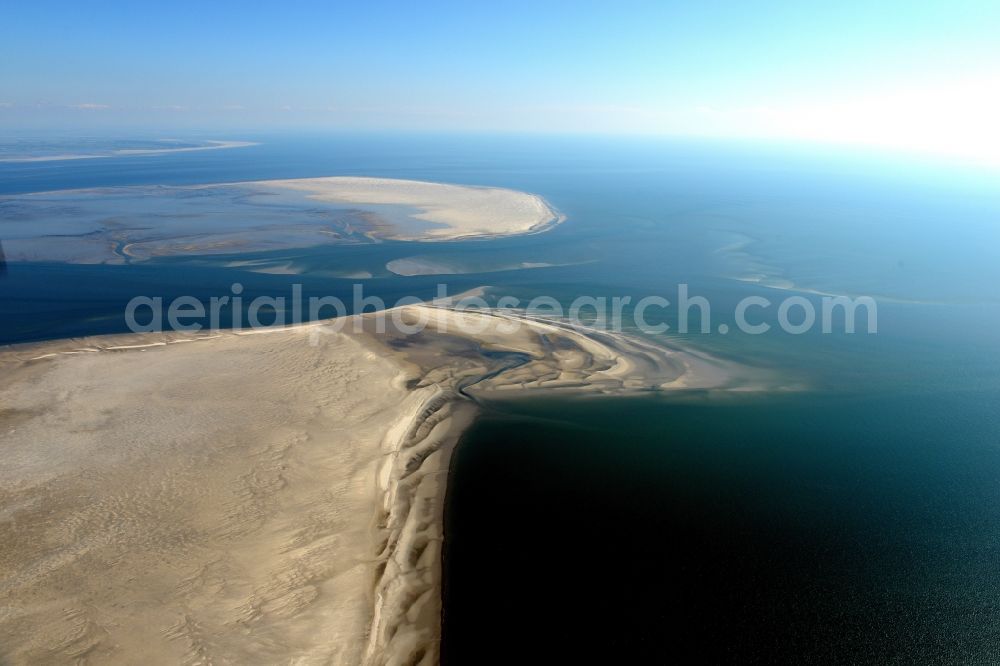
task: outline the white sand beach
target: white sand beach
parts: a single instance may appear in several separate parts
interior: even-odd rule
[[[434,664],[438,662],[442,525],[446,478],[452,446],[477,412],[476,397],[532,390],[614,394],[696,387],[722,390],[744,388],[737,365],[631,338],[503,312],[461,312],[441,306],[415,304],[388,312],[259,332],[106,336],[17,346],[0,351],[0,603],[0,662],[61,664],[210,663],[267,664]],[[410,334],[408,326],[425,323],[423,331]]]

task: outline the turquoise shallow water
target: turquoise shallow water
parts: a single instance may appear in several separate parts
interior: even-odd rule
[[[484,284],[525,299],[546,294],[566,304],[577,296],[675,296],[679,282],[712,302],[712,334],[669,334],[672,339],[772,372],[800,392],[715,399],[548,401],[497,406],[462,440],[451,477],[445,651],[459,664],[481,643],[518,645],[542,638],[540,650],[653,657],[693,650],[735,661],[799,656],[816,661],[976,662],[995,658],[1000,510],[1000,428],[996,408],[1000,385],[1000,262],[1000,192],[995,175],[946,165],[771,146],[532,137],[270,136],[255,147],[178,155],[0,165],[0,242],[6,221],[3,195],[68,188],[163,184],[173,185],[332,175],[370,175],[513,187],[541,194],[568,216],[568,222],[545,234],[483,242],[379,244],[153,260],[123,267],[10,262],[0,282],[0,343],[122,331],[124,305],[133,295],[212,297],[241,282],[246,297],[290,295],[295,282],[309,295],[349,296],[355,281],[332,274],[369,273],[364,292],[391,301],[404,295],[431,296],[442,281],[453,293]],[[741,334],[731,325],[734,306],[744,296],[781,297],[803,294],[818,306],[823,294],[872,295],[878,303],[878,334]],[[448,266],[460,275],[400,277],[384,269],[387,262],[413,257]],[[245,259],[294,264],[302,275],[265,275],[225,266]],[[649,319],[677,325],[676,312],[653,310]],[[774,308],[757,314],[774,324]],[[509,270],[525,263],[550,267]]]

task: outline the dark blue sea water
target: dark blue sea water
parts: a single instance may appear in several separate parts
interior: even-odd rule
[[[525,299],[545,294],[567,303],[577,296],[663,296],[674,302],[681,282],[711,303],[711,334],[677,334],[677,312],[657,309],[649,319],[672,324],[671,339],[768,371],[796,391],[720,397],[701,395],[635,399],[548,400],[494,405],[462,442],[453,464],[446,543],[445,653],[449,663],[480,663],[484,646],[518,661],[562,654],[561,661],[642,656],[653,663],[692,653],[707,661],[878,663],[988,663],[1000,642],[1000,366],[1000,183],[998,173],[881,155],[751,144],[523,136],[282,136],[218,137],[261,141],[259,146],[201,153],[0,165],[0,197],[56,189],[159,184],[175,185],[334,175],[368,175],[511,187],[541,194],[568,216],[567,222],[545,234],[500,240],[430,244],[398,242],[269,252],[255,257],[296,265],[300,275],[267,275],[225,266],[243,255],[159,259],[125,266],[8,263],[0,284],[0,343],[123,331],[123,307],[132,296],[225,295],[237,280],[248,295],[288,295],[296,282],[309,294],[348,296],[356,280],[330,277],[332,272],[369,274],[364,291],[391,301],[404,295],[431,296],[443,281],[452,293],[484,284]],[[733,324],[733,309],[742,298],[804,296],[819,308],[823,295],[872,296],[878,305],[878,333],[740,333]],[[385,269],[387,261],[414,257],[451,267],[458,275],[401,277]],[[775,306],[756,315],[775,325]]]

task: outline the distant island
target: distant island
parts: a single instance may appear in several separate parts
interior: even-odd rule
[[[68,152],[63,142],[53,144],[24,142],[14,148],[14,152],[0,153],[0,162],[39,162],[135,156],[167,154],[248,147],[258,145],[255,141],[209,140],[199,142],[164,139],[156,141],[117,141],[105,146],[108,142],[94,141],[79,145],[79,152]]]

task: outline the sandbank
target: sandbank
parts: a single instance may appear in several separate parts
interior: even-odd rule
[[[543,231],[565,219],[538,195],[506,189],[375,178],[334,177],[185,186],[134,186],[54,191],[0,197],[0,235],[7,247],[9,262],[49,261],[79,264],[127,264],[163,257],[246,254],[256,252],[307,248],[321,245],[372,243],[385,240],[440,241],[490,238]]]
[[[411,217],[436,225],[419,229],[407,229],[389,225],[375,231],[374,235],[384,239],[425,241],[488,238],[542,231],[562,221],[563,217],[539,196],[506,188],[459,185],[409,180],[360,177],[327,177],[289,180],[259,181],[258,185],[292,189],[308,193],[309,198],[330,203],[408,206],[418,210]]]
[[[442,526],[446,479],[452,447],[485,398],[536,391],[615,394],[685,389],[724,390],[741,388],[737,366],[694,352],[667,349],[647,341],[504,311],[461,312],[445,305],[429,304],[266,331],[105,336],[17,346],[0,351],[0,517],[0,661],[19,663],[212,663],[435,664],[438,660]]]

